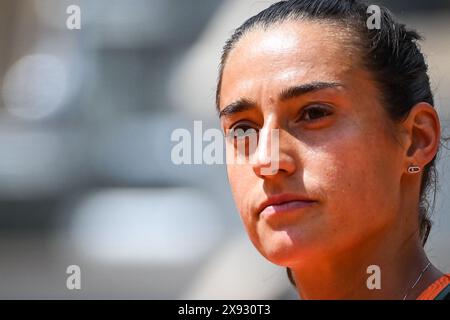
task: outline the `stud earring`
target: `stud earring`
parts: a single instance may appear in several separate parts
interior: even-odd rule
[[[422,169],[418,166],[412,165],[408,167],[408,173],[414,174],[420,172],[421,170]]]

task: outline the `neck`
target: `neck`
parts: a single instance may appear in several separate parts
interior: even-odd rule
[[[415,299],[425,288],[442,275],[437,269],[430,265],[415,287],[411,289],[423,270],[429,262],[422,246],[417,232],[414,232],[404,240],[395,239],[395,232],[390,236],[383,235],[378,237],[374,237],[369,241],[358,247],[354,247],[339,253],[327,259],[291,267],[292,272],[297,286],[298,294],[304,299],[403,299],[404,295],[408,294],[407,299]],[[367,284],[369,279],[374,273],[367,268],[372,265],[378,266],[380,271],[380,289],[369,289]]]

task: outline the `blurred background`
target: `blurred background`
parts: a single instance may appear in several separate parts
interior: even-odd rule
[[[246,19],[276,1],[238,0],[0,0],[0,298],[50,299],[109,298],[135,299],[297,299],[283,268],[272,265],[259,255],[248,240],[231,197],[224,165],[203,165],[177,166],[171,163],[171,132],[178,127],[193,130],[193,120],[203,120],[203,129],[219,127],[214,105],[215,86],[221,47],[232,31]],[[399,0],[383,2],[407,23],[417,28],[427,38],[422,47],[428,58],[438,111],[446,134],[450,135],[450,0]],[[450,272],[450,153],[443,148],[438,164],[440,184],[433,220],[435,224],[426,249],[430,257],[444,272]],[[66,267],[73,264],[81,266],[81,290],[66,290]],[[81,7],[81,30],[66,29],[67,7],[74,4]]]

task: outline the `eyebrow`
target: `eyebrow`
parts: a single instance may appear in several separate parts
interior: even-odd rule
[[[343,87],[342,83],[332,82],[313,82],[283,89],[278,98],[280,101],[284,101],[304,95],[308,93],[331,88]],[[223,109],[219,113],[219,118],[250,110],[256,108],[256,103],[248,98],[241,98],[236,101],[228,105]]]
[[[339,83],[335,82],[314,82],[305,84],[288,88],[282,91],[279,96],[279,100],[284,101],[304,95],[308,93],[331,88],[343,87],[343,85]]]
[[[246,98],[242,98],[225,107],[224,109],[219,112],[219,118],[221,118],[224,116],[229,116],[236,113],[247,111],[251,109],[256,108],[256,103]]]

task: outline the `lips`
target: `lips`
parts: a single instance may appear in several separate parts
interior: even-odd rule
[[[263,202],[262,202],[257,211],[259,215],[264,216],[269,216],[280,213],[291,211],[297,209],[306,208],[311,206],[318,201],[316,201],[309,198],[301,195],[289,194],[279,194],[281,195],[272,196]]]

